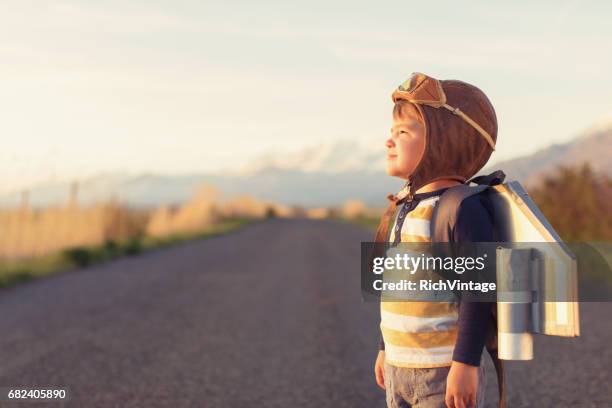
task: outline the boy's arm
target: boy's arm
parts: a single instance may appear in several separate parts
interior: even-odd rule
[[[491,315],[492,302],[461,302],[459,310],[458,327],[458,335],[452,360],[474,366],[479,366],[489,324]],[[452,237],[454,242],[494,242],[493,227],[490,205],[486,199],[482,199],[479,195],[474,195],[463,201],[459,208],[456,222]]]

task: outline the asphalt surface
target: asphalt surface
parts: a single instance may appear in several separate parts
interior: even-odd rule
[[[372,233],[357,226],[325,221],[295,220],[274,220],[253,225],[232,233],[102,264],[83,270],[70,272],[0,291],[0,387],[68,387],[72,399],[67,403],[12,403],[0,402],[0,406],[140,407],[384,407],[384,393],[373,381],[373,363],[377,353],[378,305],[361,302],[359,268],[360,242],[370,240]],[[533,362],[508,364],[509,407],[612,407],[612,319],[611,304],[582,304],[582,335],[579,339],[538,338],[535,347],[536,358]],[[496,406],[496,386],[493,368],[488,364],[487,406]]]

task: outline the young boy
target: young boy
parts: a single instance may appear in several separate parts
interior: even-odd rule
[[[397,195],[389,197],[392,202],[377,231],[377,241],[387,238],[388,217],[397,206],[401,205],[389,238],[390,242],[430,242],[430,221],[433,210],[441,194],[448,189],[465,182],[484,166],[494,149],[497,135],[497,122],[494,108],[484,93],[472,85],[456,80],[441,81],[416,73],[393,93],[394,108],[391,136],[387,141],[387,174],[407,180],[406,186]],[[452,408],[484,407],[484,370],[480,363],[491,312],[491,304],[480,302],[407,302],[381,302],[381,346],[375,365],[375,375],[378,385],[386,391],[388,407]],[[494,242],[490,205],[477,194],[463,201],[459,208],[454,229],[450,235],[455,242]]]

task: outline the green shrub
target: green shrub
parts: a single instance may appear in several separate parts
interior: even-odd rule
[[[567,242],[592,241],[607,241],[612,239],[612,181],[607,175],[595,173],[587,163],[579,167],[559,167],[556,173],[548,177],[539,185],[529,191],[533,199],[562,239]]]
[[[64,256],[72,263],[77,266],[81,267],[85,267],[91,264],[93,260],[91,254],[91,250],[85,247],[75,247],[73,248],[67,249],[63,251]]]
[[[124,248],[124,253],[127,255],[135,255],[140,253],[143,249],[142,242],[140,238],[133,238],[128,241]]]
[[[10,272],[11,273],[6,273],[0,274],[0,288],[9,286],[16,283],[25,282],[30,280],[35,277],[34,273],[30,270],[25,268],[21,268]]]
[[[120,250],[119,246],[114,240],[110,239],[105,242],[104,247],[104,251],[110,256],[114,256],[119,254]]]

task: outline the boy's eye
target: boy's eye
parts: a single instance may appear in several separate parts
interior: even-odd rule
[[[392,135],[394,135],[394,137],[397,137],[401,135],[411,135],[412,133],[406,130],[400,129],[396,129],[398,130],[392,130]]]

